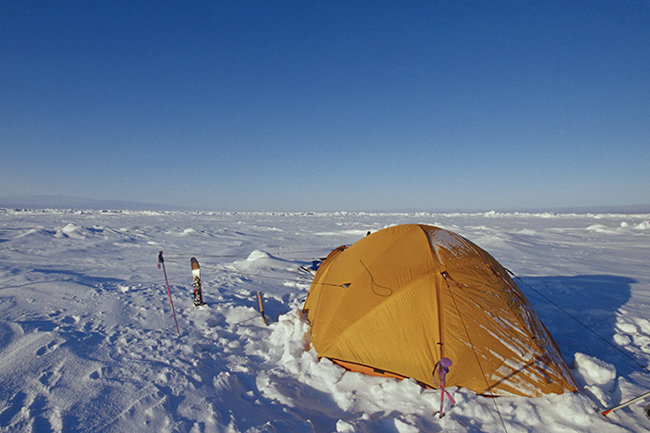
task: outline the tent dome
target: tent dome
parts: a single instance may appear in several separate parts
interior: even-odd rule
[[[413,378],[425,386],[438,387],[432,376],[433,367],[444,356],[454,362],[446,379],[447,386],[461,386],[485,395],[518,395],[531,397],[576,390],[576,386],[556,344],[521,291],[502,266],[485,251],[465,238],[450,231],[428,225],[408,224],[383,229],[360,240],[351,246],[337,248],[324,260],[314,278],[303,310],[311,324],[311,343],[320,357],[326,357],[351,370],[402,378]]]

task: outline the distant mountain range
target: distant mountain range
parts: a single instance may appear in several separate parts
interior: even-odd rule
[[[32,195],[34,196],[14,197],[0,197],[0,207],[9,208],[52,209],[96,209],[119,210],[189,210],[179,206],[175,206],[166,204],[141,202],[118,200],[107,200],[65,196],[57,195]]]
[[[21,197],[0,197],[0,208],[37,209],[81,209],[104,210],[143,210],[162,211],[167,210],[184,211],[208,210],[206,209],[195,209],[167,204],[141,202],[121,200],[108,200],[74,197],[59,195],[33,195]],[[535,208],[504,208],[482,209],[391,209],[368,211],[369,212],[423,212],[446,213],[454,212],[469,213],[492,211],[508,213],[512,212],[535,213],[543,212],[564,213],[614,213],[631,214],[650,213],[650,204],[642,205],[618,205],[559,207]],[[257,211],[274,211],[271,209],[260,209]],[[226,209],[230,211],[237,211],[240,209]]]

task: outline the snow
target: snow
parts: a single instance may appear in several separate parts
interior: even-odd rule
[[[650,432],[645,400],[602,417],[599,412],[650,390],[650,265],[650,214],[455,213],[198,213],[135,211],[36,210],[0,209],[0,432],[401,432]],[[348,372],[326,359],[319,360],[308,340],[309,325],[300,312],[312,276],[297,269],[327,255],[332,248],[352,243],[371,231],[402,223],[425,223],[449,229],[481,246],[517,275],[519,285],[556,341],[580,388],[580,392],[533,399],[516,397],[484,398],[464,389],[449,388],[457,404],[452,407],[445,398],[445,417],[434,416],[440,405],[440,391],[423,389],[412,380],[400,381]],[[206,307],[193,307],[190,262],[192,255],[200,259]],[[163,250],[181,335],[176,334],[162,273],[156,266],[158,251]],[[256,293],[261,290],[269,326],[265,326],[258,311]]]

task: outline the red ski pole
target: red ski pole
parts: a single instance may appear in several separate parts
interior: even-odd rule
[[[600,413],[604,416],[605,416],[611,412],[630,405],[633,403],[637,402],[650,397],[650,391],[644,394],[637,397],[629,400],[620,404],[617,406],[606,410]]]
[[[169,299],[173,315],[174,320],[178,334],[180,335],[180,331],[178,325],[174,309],[172,300],[171,293],[165,268],[163,255],[163,251],[159,251],[158,262],[158,268],[160,269],[162,264],[162,268],[164,275],[165,281]]]

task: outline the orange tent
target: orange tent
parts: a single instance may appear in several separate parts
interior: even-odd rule
[[[303,310],[311,324],[311,342],[320,357],[326,357],[350,370],[402,378],[413,378],[425,386],[438,387],[432,376],[433,367],[444,356],[454,362],[446,378],[447,386],[462,386],[481,394],[534,396],[576,390],[576,386],[556,344],[523,294],[501,265],[483,249],[457,234],[432,226],[412,224],[390,227],[363,238],[348,248],[338,247],[325,259],[314,278]]]

